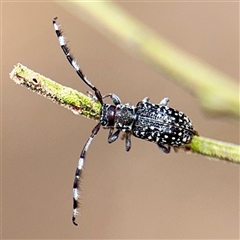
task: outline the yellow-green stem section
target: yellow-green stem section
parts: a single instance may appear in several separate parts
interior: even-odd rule
[[[99,120],[99,116],[101,107],[101,104],[93,99],[71,88],[62,85],[42,75],[31,70],[19,63],[14,67],[14,68],[10,74],[10,78],[16,83],[26,87],[30,90],[37,93],[70,110],[75,114],[84,116],[91,119]]]
[[[233,144],[228,143],[207,138],[198,136],[195,136],[192,140],[190,145],[191,149],[192,152],[201,154],[202,155],[212,158],[216,158],[220,160],[224,160],[240,164],[240,146]]]

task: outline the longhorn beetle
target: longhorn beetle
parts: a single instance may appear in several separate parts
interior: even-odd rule
[[[100,115],[100,119],[97,125],[93,129],[91,134],[84,146],[81,153],[76,170],[73,186],[73,206],[72,221],[74,225],[78,225],[75,220],[78,213],[77,209],[79,206],[78,200],[80,196],[80,181],[85,161],[86,153],[93,139],[97,134],[101,126],[109,130],[108,139],[108,143],[112,143],[118,138],[121,131],[124,132],[125,145],[126,151],[129,151],[131,147],[131,135],[152,142],[156,143],[159,148],[165,153],[170,153],[170,147],[179,147],[188,144],[191,140],[193,136],[197,134],[189,118],[183,113],[167,106],[169,102],[168,98],[162,99],[159,104],[151,104],[148,97],[146,97],[135,106],[128,104],[122,104],[120,99],[115,93],[110,93],[102,96],[100,91],[91,83],[83,73],[79,66],[72,56],[69,49],[66,44],[65,39],[60,28],[56,22],[57,18],[53,18],[53,24],[59,43],[67,59],[83,82],[89,86],[94,92],[95,96],[91,96],[102,104]],[[103,100],[108,97],[112,99],[113,105],[104,103]]]

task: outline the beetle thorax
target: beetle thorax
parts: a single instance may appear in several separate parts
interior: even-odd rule
[[[121,129],[123,131],[130,131],[132,130],[132,126],[136,118],[135,109],[135,107],[128,104],[120,104],[116,106],[115,124],[115,126],[117,129]]]
[[[102,126],[109,127],[114,127],[123,131],[131,131],[132,127],[133,124],[136,118],[135,111],[135,107],[128,104],[120,104],[116,106],[108,104],[103,104],[102,109],[100,115],[100,122]]]

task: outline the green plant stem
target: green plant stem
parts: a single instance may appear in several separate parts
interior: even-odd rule
[[[216,158],[220,160],[224,160],[240,164],[240,146],[233,144],[228,143],[207,138],[198,136],[195,136],[192,140],[190,145],[191,149],[192,152],[201,154],[202,155],[212,158]]]
[[[75,114],[82,115],[88,118],[95,120],[99,120],[101,107],[101,104],[93,99],[71,88],[64,86],[49,79],[35,72],[20,64],[17,64],[14,68],[10,74],[10,78],[16,83],[28,88],[30,90],[37,93],[70,110]],[[224,160],[240,164],[240,146],[236,145],[205,138],[200,136],[194,136],[190,144],[184,147],[183,148],[192,152],[200,154],[211,158],[215,158],[220,160]]]
[[[240,107],[239,88],[238,81],[222,73],[208,64],[203,62],[180,49],[158,35],[152,30],[128,14],[115,3],[107,1],[97,2],[87,2],[83,1],[69,2],[57,2],[70,11],[72,15],[74,12],[77,17],[83,19],[112,40],[123,48],[132,53],[136,53],[159,70],[165,73],[169,78],[173,79],[182,85],[196,95],[203,109],[209,113],[214,114],[223,114],[233,116],[239,118],[240,114]]]
[[[62,85],[53,81],[46,77],[42,76],[42,75],[31,70],[19,63],[14,67],[14,68],[10,74],[10,78],[16,83],[21,85],[38,94],[52,100],[54,102],[70,110],[75,114],[84,116],[91,119],[99,120],[99,115],[101,107],[101,104],[93,99],[71,88]]]

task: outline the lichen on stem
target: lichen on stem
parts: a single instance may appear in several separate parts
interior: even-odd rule
[[[10,78],[16,83],[26,87],[30,90],[39,94],[66,108],[70,110],[75,114],[84,116],[91,119],[98,120],[101,108],[101,104],[92,98],[81,93],[69,87],[64,86],[42,75],[31,70],[19,63],[15,67],[10,74]]]

